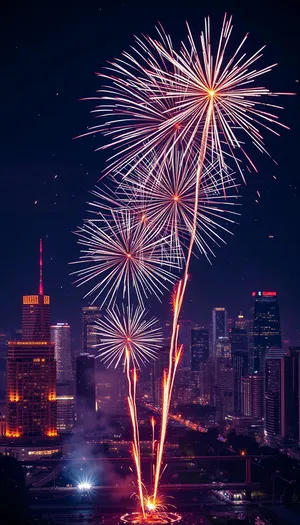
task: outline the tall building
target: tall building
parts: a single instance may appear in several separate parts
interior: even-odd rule
[[[96,356],[97,350],[96,346],[99,344],[99,336],[95,330],[95,323],[102,315],[100,307],[96,306],[83,306],[82,309],[82,353]]]
[[[241,411],[244,416],[250,416],[257,419],[262,419],[264,416],[264,379],[263,374],[256,374],[246,377],[241,377]]]
[[[191,333],[192,325],[191,321],[187,320],[179,320],[179,326],[178,345],[183,345],[183,352],[181,360],[179,364],[179,368],[183,368],[191,370]]]
[[[265,355],[264,364],[265,371],[264,372],[264,433],[266,442],[271,446],[275,446],[281,431],[281,361],[285,354],[282,348],[270,348]]]
[[[57,394],[56,398],[57,402],[57,430],[59,434],[73,433],[72,432],[74,424],[75,412],[75,399],[74,392],[72,384],[57,384]]]
[[[247,324],[242,314],[240,313],[236,321],[234,321],[229,333],[230,343],[231,343],[232,363],[235,375],[235,412],[241,412],[241,378],[247,376],[248,372],[248,341]]]
[[[254,374],[250,376],[251,380],[251,386],[252,408],[252,416],[261,419],[264,417],[264,374]]]
[[[213,359],[216,355],[216,345],[219,337],[228,337],[228,331],[227,312],[224,307],[215,307],[212,311],[212,341],[211,356]]]
[[[299,399],[300,393],[300,347],[291,347],[281,361],[281,435],[284,440],[289,441],[300,441],[300,423],[299,425],[300,411]]]
[[[253,356],[252,360],[254,373],[259,373],[264,371],[264,361],[266,353],[269,348],[281,348],[282,346],[280,324],[279,307],[278,303],[277,292],[273,291],[258,291],[252,293],[254,303],[253,306]]]
[[[222,422],[228,414],[232,414],[234,411],[234,372],[232,367],[224,365],[221,365],[218,371],[218,381],[216,387],[217,391],[216,402],[216,418],[218,422]]]
[[[36,437],[47,436],[51,437],[57,435],[56,418],[56,365],[54,355],[54,346],[50,341],[50,297],[45,295],[43,291],[42,270],[42,243],[40,240],[40,272],[39,295],[23,296],[22,321],[22,341],[13,341],[8,343],[7,377],[7,436],[12,437]]]
[[[76,416],[77,426],[83,430],[90,430],[94,428],[96,415],[96,396],[95,373],[95,359],[93,355],[85,354],[81,354],[77,357],[76,364]]]
[[[251,378],[249,377],[242,377],[241,380],[241,411],[244,416],[252,416],[252,395],[251,382]]]
[[[72,357],[71,356],[71,342],[70,327],[68,323],[58,323],[51,326],[51,341],[54,342],[57,374],[57,383],[62,384],[71,383],[73,380]]]
[[[202,364],[206,363],[209,357],[209,330],[199,326],[194,326],[191,331],[191,370],[196,372],[200,370]]]

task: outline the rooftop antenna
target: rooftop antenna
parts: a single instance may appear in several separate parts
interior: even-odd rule
[[[39,267],[39,295],[43,295],[43,276],[42,272],[43,264],[43,254],[42,239],[40,239],[40,248]]]

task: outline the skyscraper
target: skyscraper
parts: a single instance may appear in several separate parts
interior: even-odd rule
[[[81,354],[77,357],[76,364],[76,418],[78,427],[84,430],[89,430],[94,429],[96,413],[96,397],[95,374],[95,359],[93,355],[85,354]]]
[[[73,429],[74,424],[75,410],[75,399],[73,385],[71,384],[58,384],[57,387],[57,429],[59,434],[71,433]]]
[[[57,373],[57,383],[64,384],[73,382],[73,374],[71,356],[71,342],[70,327],[68,323],[59,323],[51,326],[51,341],[54,342]]]
[[[254,301],[253,310],[253,372],[264,372],[264,360],[266,353],[269,348],[281,348],[282,343],[281,339],[280,320],[277,293],[273,291],[259,291],[251,293]]]
[[[235,375],[235,386],[234,390],[235,406],[235,412],[239,412],[241,409],[241,378],[247,376],[248,372],[248,340],[247,325],[243,315],[240,313],[237,319],[233,322],[233,326],[230,330],[229,335],[231,345],[232,359],[232,364]]]
[[[265,371],[264,376],[264,433],[266,442],[271,446],[276,445],[277,440],[280,435],[281,429],[281,361],[285,354],[282,348],[270,348],[265,355],[264,366]]]
[[[97,351],[95,347],[99,342],[99,337],[95,330],[95,323],[102,315],[100,307],[96,306],[83,306],[82,309],[82,353],[93,355],[95,356]]]
[[[216,418],[218,422],[222,422],[228,414],[232,414],[234,410],[234,372],[232,367],[224,365],[220,365],[218,372],[218,381],[216,387]]]
[[[199,326],[194,326],[191,331],[191,370],[196,372],[199,371],[202,364],[206,363],[209,357],[209,330]]]
[[[281,435],[285,440],[298,441],[300,442],[300,426],[299,422],[300,412],[299,400],[300,394],[300,347],[291,347],[281,361]]]
[[[56,365],[54,357],[54,346],[50,341],[50,297],[43,294],[42,267],[42,244],[40,241],[40,274],[39,295],[23,296],[22,325],[23,340],[9,342],[8,347],[7,376],[7,403],[8,411],[7,418],[8,422],[6,434],[10,437],[16,437],[53,436],[57,435],[56,420]]]
[[[243,415],[247,416],[251,416],[258,419],[262,419],[264,415],[264,379],[263,374],[255,374],[247,377],[241,377],[241,411]]]
[[[228,337],[227,312],[224,307],[215,307],[212,311],[212,341],[211,356],[213,359],[216,355],[216,345],[219,337]]]

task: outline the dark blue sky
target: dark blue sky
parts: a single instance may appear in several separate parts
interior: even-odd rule
[[[91,103],[78,101],[81,97],[92,96],[100,85],[100,79],[94,75],[106,62],[130,46],[133,34],[154,33],[154,25],[159,19],[177,42],[185,35],[185,18],[190,22],[195,35],[203,28],[203,16],[210,14],[214,25],[219,28],[225,10],[233,15],[234,29],[233,43],[237,43],[246,32],[250,32],[248,49],[252,51],[267,43],[263,64],[279,62],[278,68],[264,79],[267,86],[279,91],[298,91],[300,77],[298,25],[298,15],[291,2],[284,2],[280,8],[263,2],[209,2],[209,9],[201,2],[107,2],[77,2],[72,8],[49,7],[3,8],[1,14],[1,143],[0,173],[1,223],[0,330],[20,325],[21,294],[37,292],[38,283],[38,238],[44,237],[45,263],[45,290],[52,296],[52,321],[69,321],[77,332],[83,291],[71,285],[68,262],[77,259],[79,251],[72,231],[84,218],[88,192],[100,176],[105,154],[93,152],[100,138],[71,139],[92,123]],[[300,220],[299,163],[299,98],[287,96],[283,101],[286,108],[282,118],[292,129],[278,138],[266,135],[266,145],[279,164],[278,168],[267,158],[253,154],[260,173],[250,175],[241,192],[243,204],[240,224],[234,227],[235,237],[227,237],[228,245],[216,250],[216,259],[211,267],[205,260],[194,260],[192,266],[192,281],[187,294],[185,316],[199,322],[209,322],[211,308],[216,305],[225,305],[233,317],[241,307],[247,315],[251,305],[251,291],[258,288],[277,290],[285,333],[295,339],[300,322],[299,235]],[[157,307],[157,313],[162,317],[167,314],[169,301],[167,296],[162,307]],[[257,189],[263,197],[255,203]]]

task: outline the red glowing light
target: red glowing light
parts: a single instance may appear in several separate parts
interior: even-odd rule
[[[273,297],[277,296],[277,292],[273,291],[265,291],[261,294],[265,297]]]

